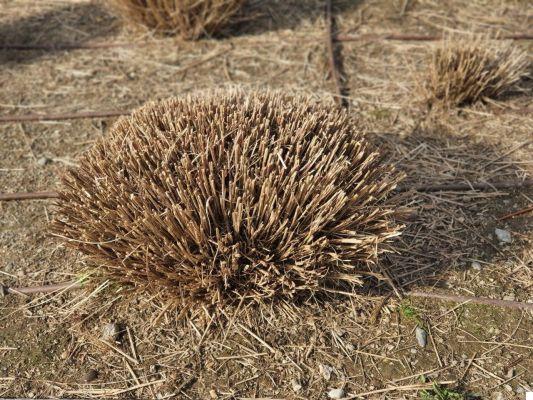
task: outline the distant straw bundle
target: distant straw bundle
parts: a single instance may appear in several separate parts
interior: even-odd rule
[[[117,122],[108,135],[102,139],[81,159],[79,168],[68,171],[62,179],[63,184],[53,229],[69,245],[83,252],[109,276],[145,289],[153,289],[180,297],[183,301],[198,300],[211,303],[230,302],[243,296],[257,299],[290,296],[302,291],[317,291],[341,283],[360,284],[360,272],[369,272],[384,241],[398,234],[398,228],[390,221],[393,211],[382,203],[400,178],[391,166],[383,165],[377,153],[370,151],[366,142],[344,112],[312,104],[304,98],[292,99],[269,93],[246,95],[240,92],[170,100],[149,104]]]
[[[429,68],[426,84],[426,92],[428,99],[431,103],[438,102],[451,106],[456,106],[473,103],[484,98],[494,98],[504,93],[513,87],[527,73],[528,63],[527,54],[510,42],[502,41],[494,41],[481,37],[471,37],[460,39],[447,39],[434,53]]]
[[[160,33],[179,36],[188,40],[198,39],[202,36],[208,36],[216,34],[223,28],[227,26],[231,19],[242,7],[244,0],[111,0],[114,7],[123,17],[126,21],[141,25]]]

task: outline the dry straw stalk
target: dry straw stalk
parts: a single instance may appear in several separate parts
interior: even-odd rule
[[[485,98],[495,98],[510,90],[526,75],[529,64],[527,53],[509,41],[496,41],[483,37],[477,37],[451,38],[446,38],[433,54],[426,81],[425,93],[430,103],[439,103],[450,106],[458,106],[472,103]]]
[[[242,7],[244,0],[112,0],[112,4],[125,21],[146,27],[159,33],[171,35],[177,35],[184,39],[191,40],[197,39],[203,36],[211,36],[218,33],[229,24],[232,18]]]
[[[384,201],[401,178],[368,145],[356,126],[343,111],[314,104],[303,98],[292,99],[273,93],[251,94],[232,92],[199,97],[177,98],[149,104],[118,121],[107,136],[100,140],[79,162],[79,168],[69,170],[63,177],[53,231],[69,245],[81,251],[107,275],[142,289],[154,289],[188,302],[224,303],[244,297],[258,299],[292,296],[302,292],[315,292],[331,286],[360,284],[361,273],[370,272],[384,243],[400,232],[391,219],[393,211]]]

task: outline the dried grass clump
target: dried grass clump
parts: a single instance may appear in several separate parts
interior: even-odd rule
[[[501,95],[513,87],[526,73],[529,64],[527,54],[507,41],[496,41],[481,37],[473,37],[458,39],[448,38],[434,53],[429,68],[428,76],[426,82],[426,94],[430,103],[440,103],[450,106],[458,106],[473,103],[484,98],[494,98]]]
[[[81,251],[108,276],[144,289],[155,289],[182,299],[218,303],[246,297],[259,299],[293,295],[302,291],[317,291],[344,283],[360,284],[360,273],[369,272],[382,248],[381,243],[398,234],[398,227],[391,222],[392,209],[384,204],[387,195],[396,185],[400,177],[373,152],[345,112],[310,103],[304,98],[293,99],[272,93],[246,94],[238,91],[201,97],[177,98],[148,104],[115,124],[110,133],[83,156],[77,169],[71,169],[63,177],[54,230],[69,245]]]
[[[219,32],[230,23],[231,19],[242,7],[244,0],[111,0],[114,7],[123,17],[126,21],[141,25],[160,33],[171,35],[178,35],[184,39],[191,40],[197,39],[203,36],[211,36]]]

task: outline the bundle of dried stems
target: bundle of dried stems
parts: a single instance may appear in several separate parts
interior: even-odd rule
[[[370,272],[379,253],[387,250],[384,242],[400,233],[393,221],[394,207],[388,206],[386,199],[401,177],[373,151],[345,112],[311,102],[304,98],[291,98],[275,93],[246,93],[232,91],[151,103],[118,121],[107,136],[101,139],[80,161],[78,168],[70,170],[63,176],[53,231],[70,245],[84,253],[109,276],[142,289],[154,289],[183,300],[222,303],[242,298],[262,299],[314,292],[340,285],[358,285],[362,274]]]
[[[446,38],[433,54],[426,79],[425,92],[430,103],[438,102],[450,106],[458,106],[475,102],[484,98],[494,98],[503,94],[511,89],[526,75],[529,64],[526,52],[517,47],[511,41],[495,41],[481,36],[473,37],[468,36],[463,38]]]
[[[179,36],[184,39],[191,40],[197,39],[202,36],[210,36],[216,34],[230,23],[231,19],[242,7],[244,0],[112,0],[112,4],[125,21],[146,27],[160,33]]]

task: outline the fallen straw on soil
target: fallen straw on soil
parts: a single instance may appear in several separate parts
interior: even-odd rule
[[[53,232],[69,245],[83,252],[108,275],[141,288],[171,294],[184,302],[201,300],[210,303],[232,302],[243,297],[257,299],[291,296],[303,291],[313,292],[341,284],[356,285],[360,283],[360,275],[370,271],[384,242],[399,234],[398,227],[391,220],[393,211],[383,203],[401,178],[373,152],[346,113],[311,103],[303,98],[293,99],[277,94],[220,93],[151,103],[122,119],[80,160],[79,167],[64,174]]]

